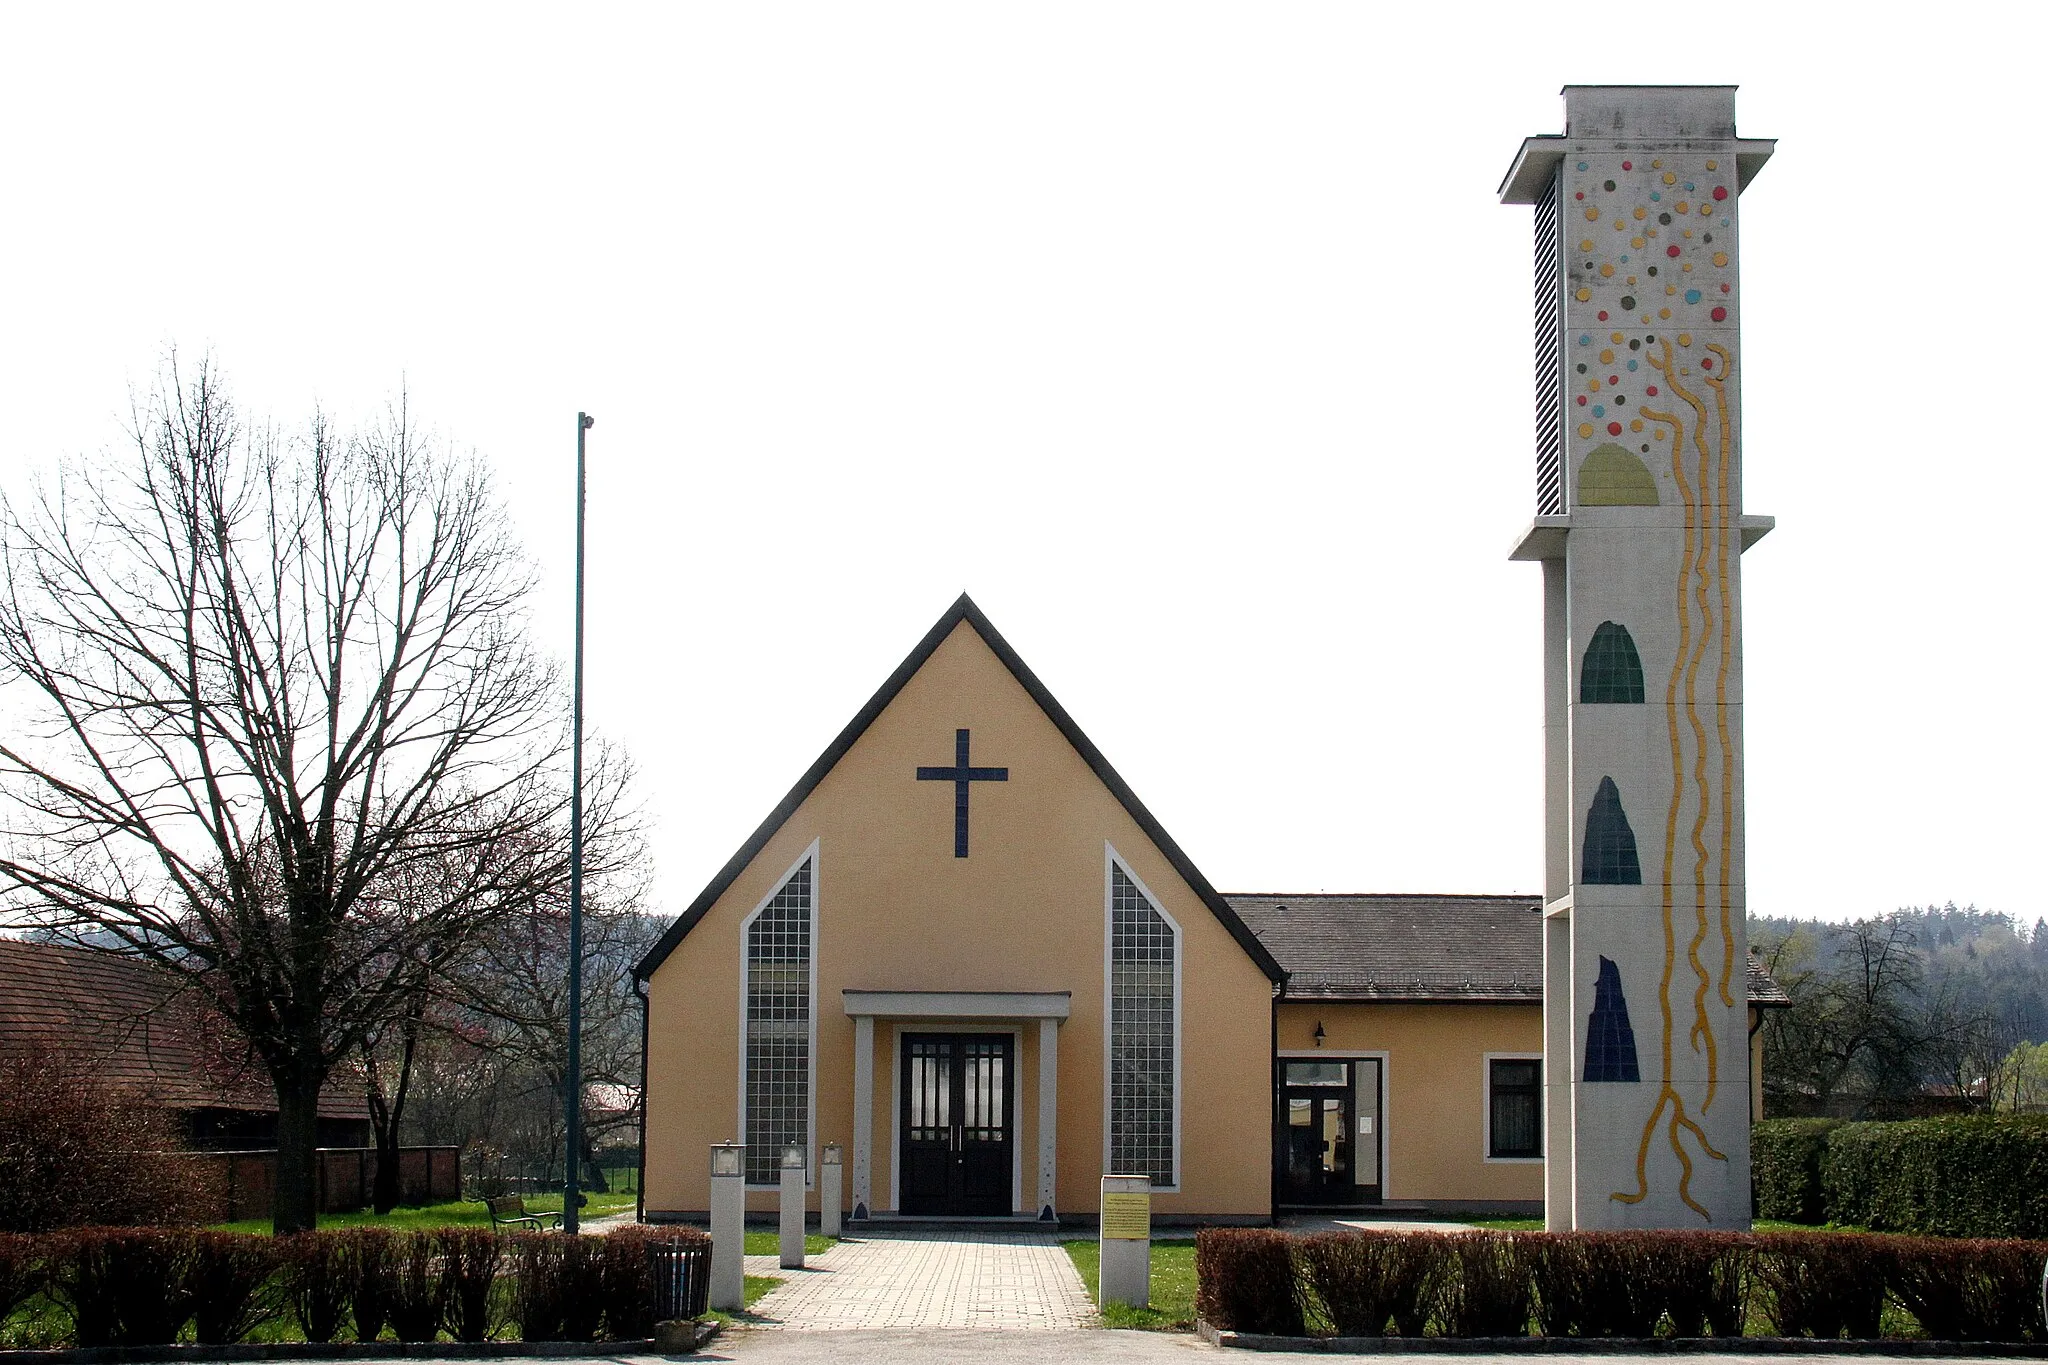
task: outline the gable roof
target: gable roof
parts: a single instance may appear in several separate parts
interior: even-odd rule
[[[195,992],[181,992],[167,972],[142,961],[73,946],[0,937],[0,1055],[19,1055],[50,1048],[76,1049],[107,1082],[175,1110],[218,1108],[269,1114],[277,1109],[271,1080],[238,1031]],[[366,1098],[336,1077],[323,1089],[317,1111],[324,1118],[367,1119]]]
[[[963,622],[971,626],[1073,748],[1253,962],[1276,984],[1284,982],[1285,973],[1268,949],[1205,878],[1089,738],[964,592],[938,621],[684,912],[678,917],[635,968],[636,978],[646,981],[695,926],[951,634]]]
[[[1543,994],[1541,897],[1532,895],[1232,894],[1224,897],[1269,948],[1288,974],[1284,995],[1287,999],[1445,1001],[1540,1003]],[[1748,1003],[1761,1007],[1787,1007],[1791,1000],[1753,954],[1747,960]]]

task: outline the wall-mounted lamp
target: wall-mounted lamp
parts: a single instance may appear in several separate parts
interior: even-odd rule
[[[1319,1048],[1323,1045],[1326,1039],[1326,1033],[1322,1022],[1318,1019],[1313,1034],[1314,1045]]]

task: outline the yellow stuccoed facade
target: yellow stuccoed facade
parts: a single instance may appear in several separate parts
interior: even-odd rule
[[[1070,993],[1069,1016],[1057,1026],[1056,1211],[1094,1213],[1105,1157],[1105,984],[1107,860],[1112,849],[1180,930],[1179,1189],[1155,1197],[1159,1215],[1259,1218],[1271,1213],[1273,982],[968,619],[959,621],[779,826],[656,965],[648,981],[645,1204],[649,1216],[699,1214],[709,1207],[708,1147],[740,1136],[742,925],[815,843],[816,1111],[811,1160],[824,1142],[843,1144],[851,1172],[855,1131],[855,1024],[845,1011],[843,991]],[[955,1024],[875,1020],[871,1187],[876,1213],[897,1207],[898,1038],[906,1031],[953,1031]],[[1039,1156],[1039,1023],[991,1020],[970,1027],[1017,1032],[1015,1211],[1035,1213]],[[971,789],[969,857],[954,856],[954,785],[915,779],[917,767],[953,764],[956,729],[970,730],[973,764],[1007,767],[1007,780],[976,782]],[[754,1192],[749,1208],[772,1209],[774,1194]]]
[[[1383,1057],[1384,1198],[1387,1202],[1428,1201],[1464,1202],[1539,1201],[1544,1197],[1542,1160],[1488,1160],[1485,1074],[1489,1056],[1542,1054],[1541,1003],[1471,1004],[1440,1002],[1364,1003],[1328,1001],[1289,1001],[1280,1005],[1276,1039],[1282,1057]],[[1312,1035],[1319,1024],[1327,1035],[1319,1048]]]
[[[1012,1041],[1006,1118],[1011,1130],[1008,1213],[1093,1216],[1107,1163],[1106,1010],[1110,869],[1113,858],[1178,930],[1176,1184],[1155,1194],[1154,1214],[1168,1220],[1264,1221],[1295,1197],[1301,1131],[1277,1126],[1276,1073],[1290,1061],[1351,1061],[1347,1132],[1371,1118],[1373,1150],[1351,1152],[1360,1198],[1418,1211],[1539,1212],[1545,1195],[1543,1158],[1491,1156],[1488,1085],[1492,1061],[1542,1057],[1540,1000],[1276,998],[1281,966],[1159,827],[977,610],[962,598],[641,966],[648,998],[644,1206],[649,1219],[700,1218],[710,1206],[709,1148],[742,1137],[743,926],[806,858],[811,862],[815,1113],[807,1153],[814,1170],[824,1143],[844,1149],[841,1211],[887,1215],[904,1209],[904,1035],[1005,1033]],[[918,778],[918,769],[953,767],[958,730],[970,732],[970,765],[1006,773],[970,786],[967,857],[955,856],[955,783]],[[871,1034],[865,1150],[859,1146],[857,1063],[863,1027]],[[1752,1012],[1751,1102],[1760,1110],[1760,1062]],[[749,1191],[749,1209],[770,1212],[778,1195],[766,1188]],[[1284,1131],[1290,1174],[1275,1172],[1275,1144]],[[972,1014],[994,994],[1003,1006]],[[1040,1088],[1050,1065],[1056,1094]]]

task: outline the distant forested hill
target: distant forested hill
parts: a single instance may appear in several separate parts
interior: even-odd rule
[[[2027,927],[2005,913],[1949,906],[1913,907],[1850,923],[1752,916],[1749,942],[1794,1000],[1792,1009],[1768,1011],[1764,1026],[1766,1114],[1822,1113],[1858,1116],[1988,1109],[2048,1109],[2048,918]]]

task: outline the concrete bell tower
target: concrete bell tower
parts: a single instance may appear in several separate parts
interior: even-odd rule
[[[1546,734],[1545,1111],[1547,1225],[1552,1228],[1747,1228],[1750,1204],[1740,556],[1773,522],[1742,512],[1739,195],[1772,153],[1773,142],[1736,135],[1733,87],[1566,87],[1566,133],[1526,139],[1501,189],[1502,202],[1535,206],[1537,515],[1512,555],[1543,564]]]

